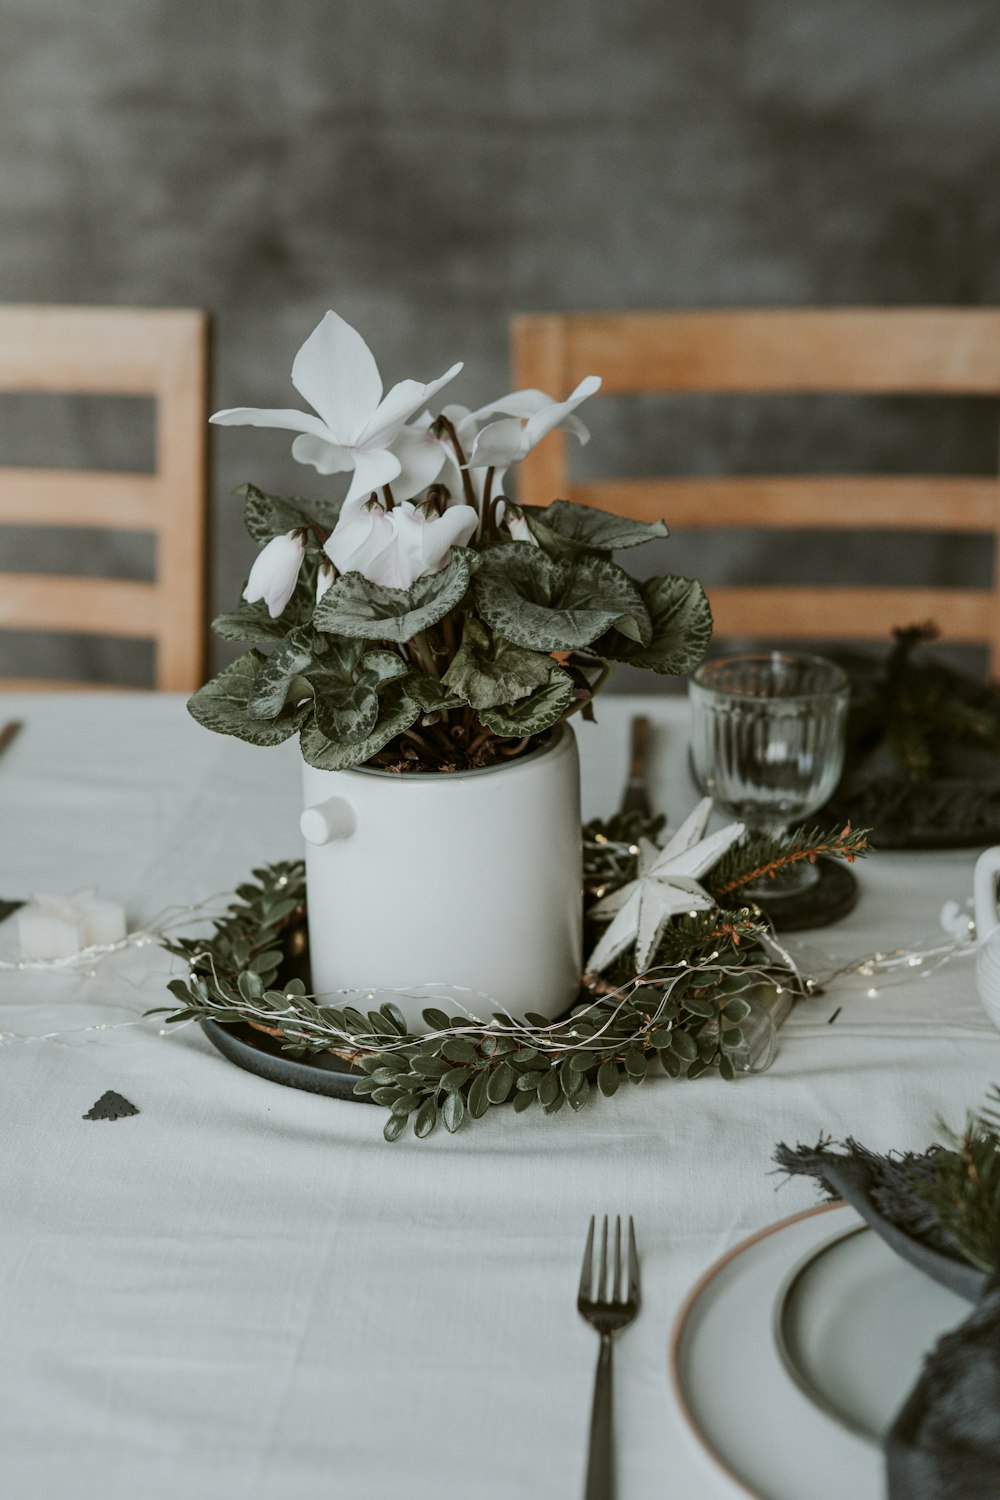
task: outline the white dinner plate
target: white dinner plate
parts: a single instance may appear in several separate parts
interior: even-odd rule
[[[677,1316],[671,1342],[671,1378],[680,1407],[696,1439],[733,1482],[735,1492],[769,1500],[884,1500],[884,1463],[880,1440],[918,1376],[923,1356],[939,1336],[969,1315],[968,1303],[895,1255],[850,1206],[837,1202],[790,1217],[749,1238],[715,1263],[693,1288]]]

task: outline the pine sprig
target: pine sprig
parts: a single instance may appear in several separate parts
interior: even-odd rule
[[[643,837],[655,842],[666,822],[665,815],[650,817],[640,812],[619,812],[606,819],[594,819],[585,824],[583,830],[583,867],[585,892],[596,897],[633,880],[636,875],[639,838]]]
[[[689,964],[710,961],[723,957],[739,963],[742,951],[753,949],[768,932],[767,926],[745,906],[731,911],[716,909],[677,918],[665,928],[656,950],[654,962],[659,965]]]
[[[964,1131],[958,1135],[944,1127],[950,1149],[935,1152],[929,1159],[926,1174],[913,1179],[912,1188],[924,1200],[956,1247],[969,1262],[987,1273],[1000,1272],[1000,1116],[994,1108],[987,1107],[968,1117]],[[1000,1095],[995,1088],[990,1096],[995,1103],[1000,1103]]]
[[[731,906],[738,895],[750,884],[763,879],[775,879],[784,870],[804,861],[814,863],[821,856],[842,858],[850,863],[869,852],[868,830],[855,830],[848,824],[838,831],[800,828],[792,831],[780,842],[766,835],[746,837],[721,859],[704,883],[708,891],[721,906]]]

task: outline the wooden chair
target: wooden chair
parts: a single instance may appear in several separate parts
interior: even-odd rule
[[[517,387],[538,387],[561,398],[588,372],[603,376],[602,394],[707,392],[896,394],[1000,397],[1000,309],[811,309],[543,315],[520,315],[513,325],[513,360]],[[1000,540],[1000,482],[997,478],[877,475],[615,479],[576,484],[568,478],[566,434],[550,435],[520,467],[520,498],[541,505],[558,496],[645,520],[665,519],[672,528],[833,528],[981,533]],[[991,589],[724,586],[709,589],[718,637],[869,640],[887,637],[893,626],[934,619],[949,641],[987,644],[993,673],[1000,671],[1000,596],[996,561]]]
[[[135,310],[118,308],[21,305],[0,307],[0,391],[152,396],[156,405],[156,460],[152,474],[0,467],[0,525],[101,528],[154,533],[156,548],[155,582],[0,572],[0,630],[42,630],[145,639],[155,642],[157,689],[189,692],[205,681],[205,541],[208,321],[203,311],[184,309]],[[5,689],[73,689],[91,684],[9,678],[0,683]]]

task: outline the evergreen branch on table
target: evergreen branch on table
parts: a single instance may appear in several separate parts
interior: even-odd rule
[[[766,835],[753,835],[746,837],[723,857],[703,883],[708,891],[721,906],[731,906],[735,897],[752,883],[764,879],[774,879],[784,870],[804,861],[814,863],[821,856],[844,858],[849,864],[870,851],[866,829],[855,829],[847,825],[838,831],[798,828],[779,839]]]
[[[678,917],[664,928],[653,959],[653,965],[695,964],[713,961],[724,955],[728,961],[740,962],[740,949],[754,948],[769,932],[769,927],[747,907],[730,910],[714,909],[691,916]]]
[[[932,1210],[938,1223],[969,1262],[987,1273],[1000,1272],[1000,1114],[993,1108],[987,1107],[968,1117],[964,1131],[959,1135],[946,1129],[948,1148],[934,1152],[927,1160],[927,1171],[912,1182],[913,1190]],[[1000,1095],[995,1088],[990,1097],[1000,1103]]]
[[[948,773],[960,746],[992,752],[1000,751],[1000,693],[997,688],[957,671],[932,656],[921,659],[917,649],[935,640],[939,633],[932,623],[894,629],[894,644],[880,664],[855,656],[842,662],[852,679],[852,695],[847,734],[846,781],[854,782],[871,756],[877,757],[882,746],[907,779],[917,782]]]

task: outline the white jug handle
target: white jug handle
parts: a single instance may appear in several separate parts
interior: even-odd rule
[[[996,878],[1000,871],[1000,847],[995,846],[986,850],[977,860],[974,875],[974,901],[977,942],[982,942],[1000,923],[998,918]]]
[[[305,839],[315,845],[323,845],[335,840],[348,838],[356,832],[357,820],[354,808],[346,798],[335,796],[308,808],[300,816],[300,829]]]

